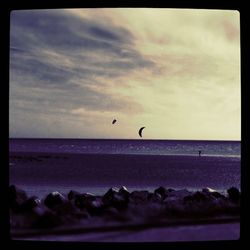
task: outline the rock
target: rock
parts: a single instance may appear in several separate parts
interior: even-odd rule
[[[234,187],[231,187],[231,188],[227,190],[229,200],[234,203],[238,203],[240,200],[240,193],[238,189]]]
[[[104,210],[104,216],[105,216],[112,219],[113,217],[118,215],[119,214],[118,210],[114,207],[106,207]]]
[[[63,222],[61,218],[56,214],[50,211],[46,211],[40,216],[39,216],[33,224],[32,226],[36,228],[52,228],[63,224]]]
[[[202,193],[203,193],[207,195],[218,199],[218,198],[225,199],[226,197],[215,190],[207,187],[208,188],[204,188],[202,189]]]
[[[37,206],[32,209],[32,213],[36,216],[39,217],[43,215],[44,214],[50,210],[46,207],[42,205],[38,206]]]
[[[169,192],[166,188],[161,186],[162,187],[157,188],[154,192],[155,194],[159,194],[162,198],[163,201],[167,196],[168,196]]]
[[[82,209],[86,208],[86,204],[96,199],[95,195],[94,195],[90,193],[83,193],[85,194],[76,195],[75,200],[75,206],[81,209]]]
[[[104,208],[104,204],[101,198],[96,197],[95,200],[90,200],[85,204],[87,205],[85,205],[88,212],[92,215],[101,215],[103,212]]]
[[[149,201],[152,202],[160,203],[162,200],[162,196],[157,192],[155,193],[149,193],[148,198]]]
[[[76,191],[72,190],[68,193],[67,197],[68,195],[68,200],[72,200],[76,198],[76,197],[80,195],[80,193]]]
[[[105,200],[113,199],[111,198],[115,195],[113,194],[118,194],[119,193],[119,189],[115,187],[110,188],[104,195],[103,198]]]
[[[68,200],[63,195],[56,191],[54,192],[53,192],[48,195],[47,196],[44,201],[44,203],[47,207],[52,209],[56,206],[57,206],[66,202]]]
[[[224,199],[225,201],[226,197],[218,192],[214,192],[210,194],[217,199]]]
[[[57,205],[52,208],[53,211],[57,214],[61,216],[65,216],[74,214],[75,213],[77,208],[69,201],[65,201],[64,203],[60,204]]]
[[[21,204],[25,202],[28,198],[27,194],[22,190],[18,188],[14,185],[11,185],[9,188],[9,203],[10,207],[13,211],[14,212],[19,212]]]
[[[147,191],[133,191],[130,195],[129,200],[132,202],[136,203],[147,202],[148,200],[149,192]]]
[[[36,207],[41,205],[41,201],[42,200],[38,199],[39,198],[34,196],[28,199],[20,205],[20,210],[23,212],[29,212],[31,211]]]
[[[180,199],[180,200],[187,196],[188,196],[192,194],[191,192],[185,189],[180,189],[182,190],[176,190],[169,192],[168,197],[166,199],[174,198],[176,199]]]
[[[129,192],[125,186],[122,186],[119,190],[119,194],[120,194],[124,197],[129,198],[130,193]]]
[[[204,189],[203,187],[202,192],[206,193],[210,193],[217,192],[217,191],[208,187],[205,188]]]
[[[92,215],[100,215],[103,211],[104,204],[101,197],[99,197],[89,193],[84,193],[86,194],[77,195],[75,199],[75,206],[82,210],[86,209],[89,214]]]
[[[185,196],[183,199],[185,202],[204,202],[212,199],[208,197],[210,196],[202,192],[198,191],[196,192],[192,195]]]
[[[129,200],[129,193],[125,187],[122,187],[119,191],[117,188],[113,188],[109,189],[105,195],[104,195],[102,199],[104,206],[110,206],[114,207],[118,209],[122,209],[126,208]]]

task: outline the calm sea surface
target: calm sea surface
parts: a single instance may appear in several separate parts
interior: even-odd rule
[[[157,188],[161,185],[174,188],[181,188],[198,189],[206,186],[220,190],[224,190],[232,186],[240,187],[240,174],[241,146],[240,142],[232,141],[191,141],[169,140],[117,140],[87,139],[10,139],[9,147],[10,155],[10,182],[21,186],[31,194],[42,195],[51,191],[57,190],[64,192],[74,189],[96,193],[102,193],[112,186],[120,186],[124,185],[131,189],[144,189],[151,190]],[[201,156],[200,158],[197,151],[201,151]]]

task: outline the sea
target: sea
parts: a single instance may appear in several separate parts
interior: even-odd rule
[[[14,184],[25,190],[30,195],[34,195],[41,198],[50,192],[57,191],[66,194],[71,190],[82,192],[89,192],[98,195],[104,194],[109,188],[126,186],[129,191],[138,190],[145,190],[152,191],[160,186],[177,189],[197,190],[208,187],[224,192],[232,186],[241,189],[241,141],[209,141],[187,140],[148,140],[142,139],[138,140],[122,139],[9,139],[9,178],[10,184]]]

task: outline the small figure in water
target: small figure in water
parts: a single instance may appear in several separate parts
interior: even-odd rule
[[[201,156],[201,150],[197,151],[199,152],[199,156]]]

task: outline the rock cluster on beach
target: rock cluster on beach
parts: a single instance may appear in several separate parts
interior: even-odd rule
[[[200,191],[191,192],[185,189],[181,190],[175,190],[170,188],[160,187],[151,192],[147,191],[137,191],[129,192],[126,187],[116,188],[110,188],[103,196],[86,193],[82,193],[72,190],[66,195],[60,193],[56,191],[49,194],[43,199],[39,199],[36,197],[28,197],[24,191],[13,185],[9,187],[10,218],[11,227],[16,229],[31,228],[53,228],[58,226],[75,224],[95,218],[103,219],[103,221],[114,221],[123,223],[128,222],[145,221],[159,221],[167,219],[174,219],[186,218],[194,220],[198,218],[212,218],[220,216],[240,216],[240,198],[241,194],[237,188],[233,187],[227,190],[227,196],[209,188],[205,188]]]

